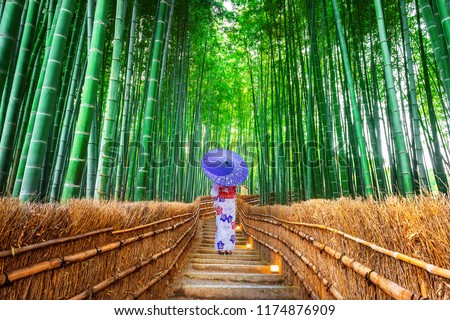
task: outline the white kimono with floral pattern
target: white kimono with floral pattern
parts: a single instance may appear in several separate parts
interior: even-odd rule
[[[216,210],[216,222],[215,245],[215,250],[235,250],[235,233],[236,207],[235,196],[236,188],[235,186],[227,187],[219,186],[218,184],[214,183],[211,189],[211,195],[214,199],[214,206]]]

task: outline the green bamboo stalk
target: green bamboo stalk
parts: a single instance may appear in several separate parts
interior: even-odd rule
[[[10,97],[12,86],[14,79],[14,71],[16,70],[16,66],[21,45],[23,32],[27,15],[28,6],[29,2],[27,0],[24,4],[20,18],[20,22],[18,31],[16,39],[13,44],[14,48],[13,53],[10,60],[9,67],[9,71],[7,74],[3,91],[0,91],[1,100],[0,107],[0,138],[2,132],[7,110],[7,106],[10,100]]]
[[[64,185],[63,192],[61,199],[64,201],[79,195],[83,172],[86,165],[87,153],[87,149],[92,121],[96,104],[96,97],[103,56],[107,23],[107,16],[109,5],[109,0],[98,0],[96,5],[94,25],[85,80],[83,90],[82,101],[76,126],[74,141],[71,151],[69,165]]]
[[[130,113],[131,87],[131,80],[133,64],[133,60],[136,26],[136,15],[138,0],[133,0],[133,7],[128,48],[128,54],[126,72],[124,99],[124,104],[122,112],[122,125],[120,133],[120,142],[116,178],[115,199],[124,199],[126,187],[122,182],[124,177],[124,166],[126,163],[126,156],[128,148],[130,123],[129,123],[131,112]]]
[[[439,12],[440,16],[442,20],[441,21],[446,41],[447,45],[447,51],[450,52],[450,11],[448,1],[447,4],[445,0],[438,0],[436,1],[437,5],[437,8]]]
[[[39,50],[36,55],[36,59],[31,59],[34,66],[29,86],[28,87],[28,92],[24,107],[23,106],[24,110],[18,135],[16,144],[17,146],[14,151],[13,162],[10,173],[9,178],[7,193],[12,195],[13,197],[17,197],[20,192],[19,190],[14,194],[13,190],[16,180],[17,172],[27,129],[27,125],[30,117],[32,101],[33,101],[34,91],[36,90],[37,84],[39,77],[38,73],[40,70],[40,62],[41,50]]]
[[[402,123],[401,120],[393,77],[390,54],[388,46],[382,8],[380,0],[375,0],[375,7],[378,23],[378,27],[383,56],[386,83],[393,128],[394,130],[394,134],[395,150],[398,158],[399,166],[401,172],[403,185],[406,196],[409,197],[414,195],[414,190],[413,181],[409,159],[409,156],[406,149]]]
[[[80,81],[82,52],[86,36],[86,29],[87,23],[85,18],[82,26],[79,40],[77,44],[77,50],[70,85],[69,92],[62,125],[60,136],[58,140],[55,169],[52,181],[52,185],[50,193],[50,201],[59,201],[63,173],[67,155],[70,126],[71,120],[74,116],[75,93]]]
[[[350,99],[352,107],[352,111],[354,120],[354,125],[356,133],[358,144],[359,153],[363,176],[364,181],[365,193],[367,197],[373,197],[373,191],[366,149],[365,142],[362,131],[362,126],[360,112],[357,104],[354,86],[353,83],[353,77],[351,73],[349,58],[346,44],[343,32],[337,0],[332,0],[334,13],[339,36],[342,57],[344,62],[345,73],[350,94]]]
[[[108,91],[108,98],[105,112],[102,135],[100,141],[100,149],[101,151],[98,164],[97,180],[97,184],[95,195],[96,199],[109,199],[109,189],[111,174],[111,169],[115,161],[114,157],[109,154],[111,152],[109,148],[115,148],[115,130],[119,109],[119,102],[120,98],[119,91],[119,86],[121,63],[121,56],[123,44],[123,34],[125,14],[125,5],[123,0],[117,0],[116,7],[115,27],[113,45],[113,52],[111,66],[111,73]]]
[[[24,8],[24,4],[25,0],[10,0],[5,3],[4,11],[2,17],[0,24],[0,95],[3,91],[10,63],[13,56],[20,25],[22,12]]]
[[[375,136],[375,144],[377,145],[372,148],[378,152],[378,163],[376,167],[378,183],[379,193],[381,197],[385,197],[387,194],[386,175],[384,167],[384,163],[385,163],[382,152],[381,134],[380,117],[380,109],[379,102],[377,69],[376,67],[373,40],[372,23],[372,19],[370,19],[370,67],[372,75],[371,79],[372,85],[372,100],[373,108],[372,112],[373,124],[373,128]]]
[[[63,124],[61,119],[64,117],[65,107],[69,92],[71,78],[73,74],[73,67],[77,46],[80,36],[80,28],[83,23],[82,19],[86,17],[83,13],[85,7],[79,1],[76,11],[76,15],[73,26],[69,43],[70,43],[68,51],[67,59],[65,63],[65,69],[57,104],[56,112],[53,123],[53,128],[51,136],[52,138],[50,146],[47,150],[51,165],[55,163],[57,154],[56,153],[58,143]],[[52,166],[51,174],[45,175],[51,178],[56,167]]]
[[[18,198],[22,185],[23,177],[27,160],[30,143],[35,121],[36,113],[38,106],[44,80],[45,72],[50,51],[50,46],[48,41],[51,41],[56,25],[56,19],[53,19],[52,23],[53,27],[50,30],[51,35],[47,37],[47,44],[45,50],[42,66],[35,92],[31,92],[30,93],[27,99],[27,108],[31,108],[29,119],[26,123],[27,123],[25,136],[23,138],[23,148],[21,143],[18,148],[22,147],[21,152],[19,149],[17,156],[20,154],[19,163],[17,171],[16,178],[14,182],[13,196]],[[50,10],[46,15],[48,20],[50,17]],[[21,129],[25,128],[24,123]],[[23,134],[21,131],[21,137]],[[56,9],[59,10],[59,7]],[[34,93],[34,97],[32,94]]]
[[[144,149],[141,152],[136,182],[136,188],[134,197],[135,201],[140,201],[145,199],[146,197],[149,172],[151,159],[149,159],[152,150],[149,150],[151,140],[151,130],[154,113],[154,109],[158,100],[157,94],[158,90],[163,45],[162,40],[166,23],[164,19],[168,5],[164,0],[161,0],[159,5],[158,16],[154,34],[150,81],[147,94],[147,100],[145,110],[141,140]]]
[[[439,38],[439,34],[437,25],[429,0],[419,0],[420,10],[427,27],[433,49],[434,55],[439,68],[440,73],[447,95],[448,102],[450,100],[450,65],[446,46],[442,47]]]
[[[406,9],[405,0],[401,0],[400,2],[402,21],[405,44],[409,85],[409,95],[410,107],[412,115],[413,144],[414,146],[414,158],[417,165],[417,172],[416,174],[419,180],[420,186],[423,190],[428,190],[428,183],[424,163],[423,148],[421,139],[419,119],[419,110],[417,100],[415,78],[412,58],[412,54]]]
[[[311,44],[309,57],[308,80],[308,96],[306,114],[306,152],[307,156],[306,169],[306,198],[307,200],[311,199],[315,197],[314,182],[313,168],[314,162],[314,156],[313,152],[315,151],[314,146],[313,122],[314,118],[313,101],[313,82],[312,78],[313,62],[313,49]],[[312,40],[312,32],[314,27],[310,21],[309,33]],[[308,6],[309,10],[312,11],[311,5]]]
[[[39,189],[42,168],[47,146],[47,142],[51,127],[47,124],[51,122],[56,105],[57,93],[60,83],[60,78],[67,37],[71,23],[75,1],[73,0],[64,0],[60,9],[50,52],[38,107],[27,160],[20,195],[19,197],[21,201],[27,201],[36,196]]]
[[[339,167],[340,183],[340,195],[346,197],[350,195],[348,178],[347,169],[346,157],[344,147],[344,143],[343,130],[340,109],[339,101],[338,101],[336,84],[337,80],[333,54],[331,45],[329,43],[328,47],[328,51],[330,66],[331,97],[331,101],[332,105],[335,128],[337,139],[337,155]],[[329,32],[327,32],[327,39],[329,42]],[[327,27],[327,31],[329,30]]]
[[[12,163],[11,161],[13,153],[13,145],[15,140],[18,124],[17,122],[22,102],[25,92],[27,71],[34,41],[34,36],[37,20],[36,22],[39,5],[39,1],[31,1],[27,13],[26,22],[20,46],[20,50],[11,90],[9,102],[7,106],[7,110],[0,142],[0,194],[4,194],[6,190],[8,174]]]

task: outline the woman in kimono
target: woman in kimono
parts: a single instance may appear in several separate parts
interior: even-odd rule
[[[236,207],[235,197],[237,186],[221,186],[215,183],[211,186],[211,195],[214,200],[214,205],[216,212],[216,222],[215,245],[215,249],[218,250],[218,254],[232,254],[232,252],[235,248],[235,233]]]

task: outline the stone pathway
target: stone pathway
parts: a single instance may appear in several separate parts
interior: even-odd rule
[[[201,222],[199,240],[188,257],[188,264],[176,281],[177,287],[171,299],[221,299],[274,300],[299,299],[298,289],[284,284],[284,275],[270,272],[270,264],[262,260],[261,256],[258,252],[246,248],[246,235],[242,232],[236,232],[236,248],[231,255],[219,255],[214,248],[215,219],[208,219]]]

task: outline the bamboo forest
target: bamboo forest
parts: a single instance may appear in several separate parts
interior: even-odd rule
[[[223,1],[207,0],[86,0],[1,0],[0,5],[0,139],[0,191],[3,196],[17,197],[22,201],[59,202],[72,198],[88,198],[125,201],[157,200],[189,202],[209,192],[210,184],[201,171],[200,156],[213,147],[225,147],[240,153],[250,165],[246,186],[251,194],[259,194],[265,204],[273,193],[278,203],[320,198],[358,197],[382,199],[389,195],[412,197],[418,194],[448,193],[450,126],[450,6],[447,0],[356,1],[242,0]]]
[[[0,300],[180,300],[180,305],[191,300],[330,300],[450,300],[450,0],[0,0]],[[348,320],[366,318],[368,310],[379,318],[439,318],[449,305],[424,309],[420,304],[403,305],[388,315],[389,308],[366,309],[357,318],[337,304],[338,314]],[[113,314],[111,305],[106,309],[76,308],[77,318],[101,318]],[[298,315],[332,315],[335,305],[307,305]],[[35,318],[35,309],[1,304],[2,309],[15,313],[10,318]],[[44,307],[46,320],[68,312]],[[259,315],[271,315],[271,306],[258,305]]]

